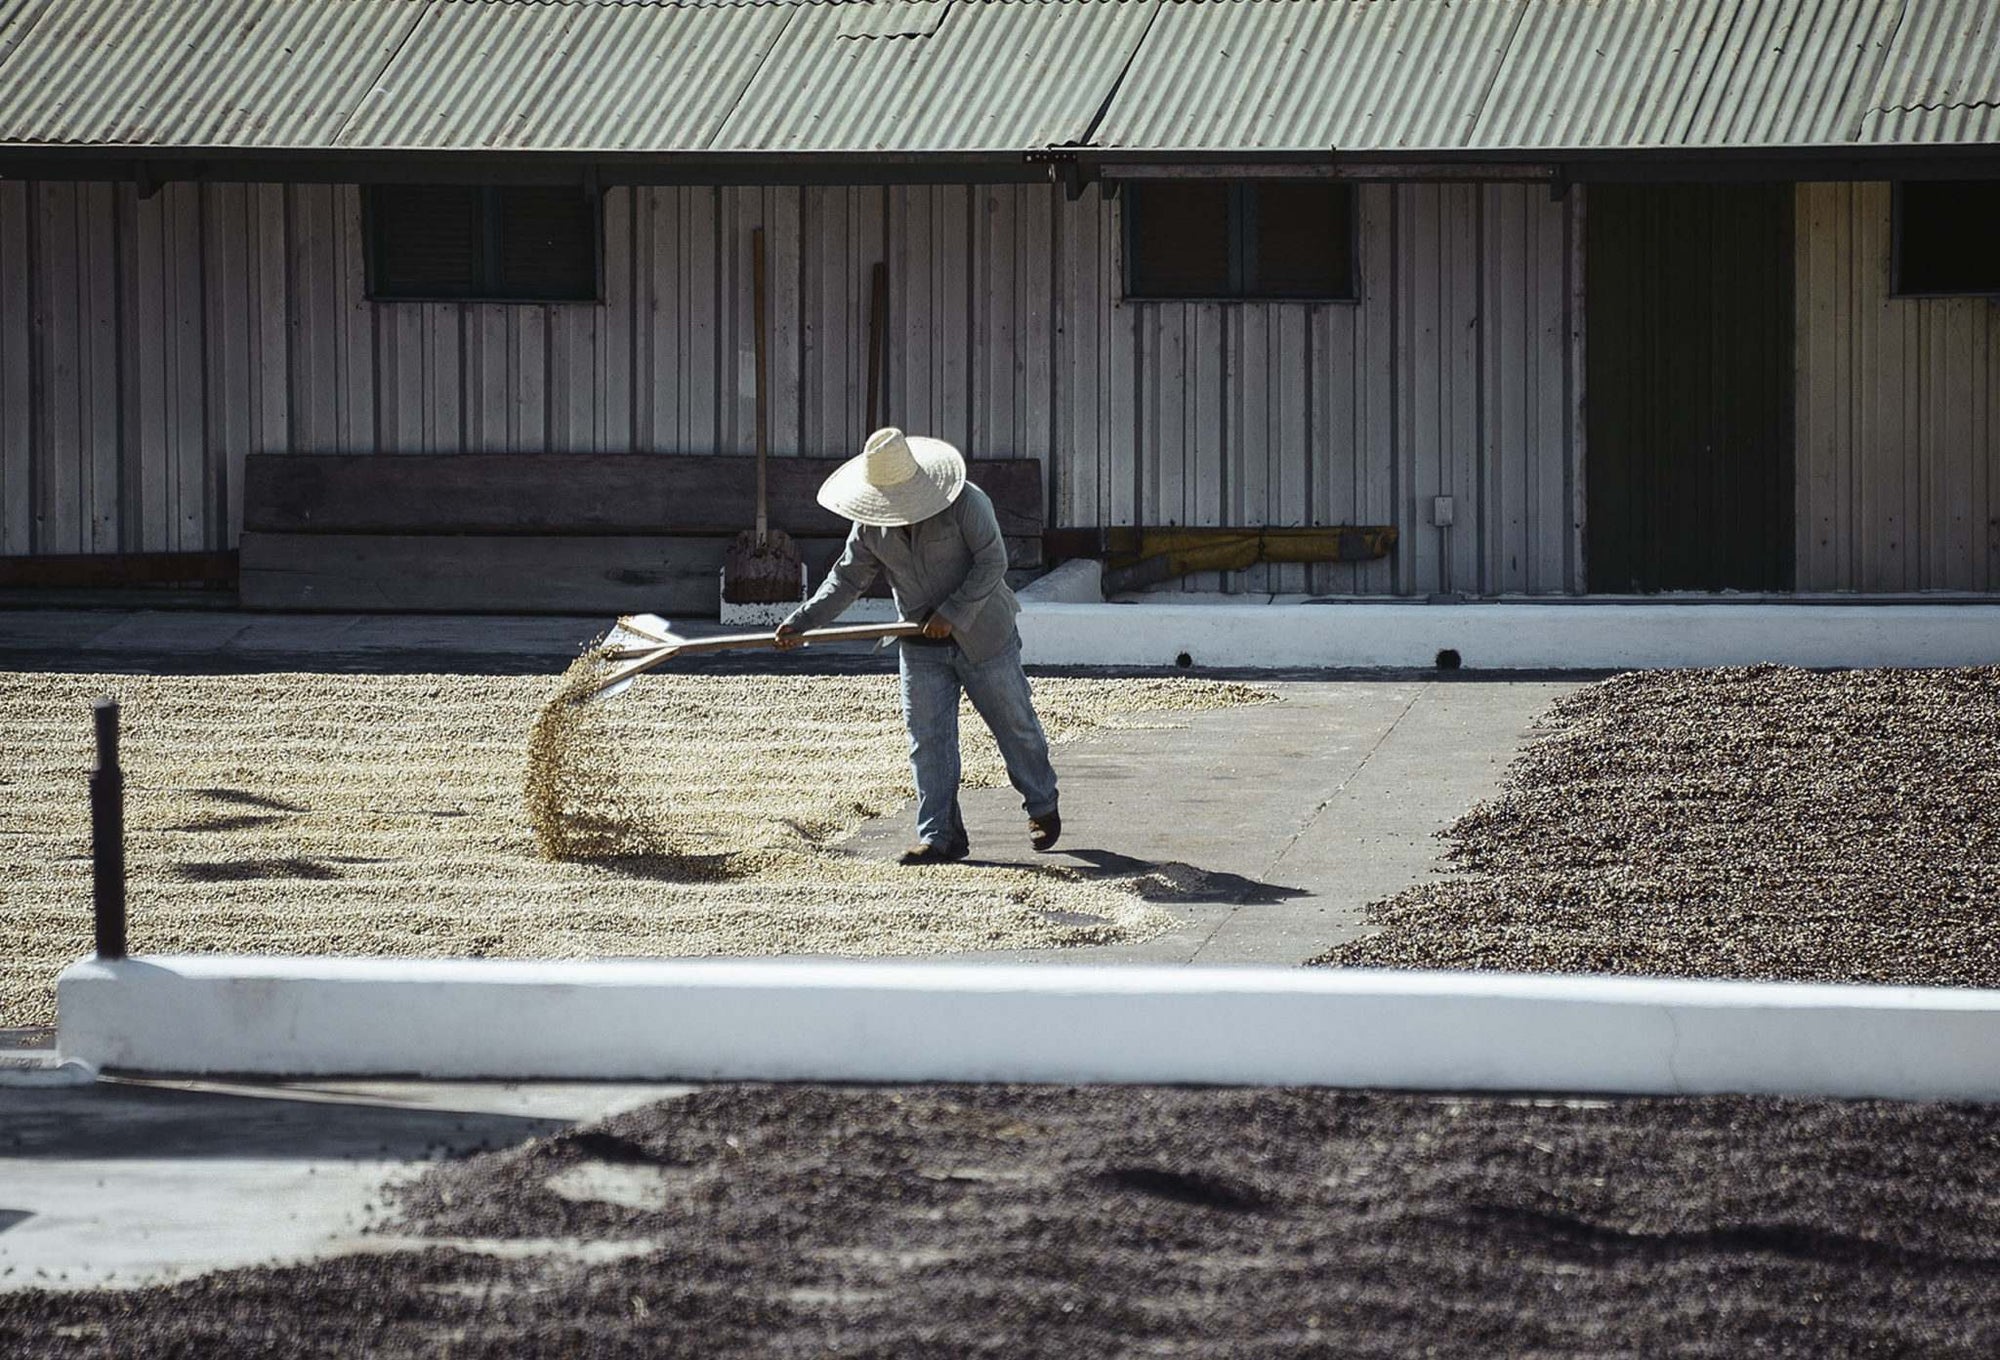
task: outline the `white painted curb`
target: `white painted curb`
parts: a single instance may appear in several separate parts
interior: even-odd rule
[[[1742,1093],[2000,1100],[2000,991],[1357,970],[703,960],[557,962],[185,956],[74,964],[59,979],[59,1051],[105,1068],[153,1072],[639,1080],[772,1079],[887,1081],[1140,1082],[1642,1093]]]
[[[1803,604],[1268,604],[1081,604],[1028,599],[1019,622],[1026,662],[1041,665],[1172,666],[1185,653],[1196,666],[1260,668],[1430,668],[1444,650],[1454,651],[1466,669],[1634,669],[1774,663],[1815,668],[2000,664],[2000,603],[1893,605]]]

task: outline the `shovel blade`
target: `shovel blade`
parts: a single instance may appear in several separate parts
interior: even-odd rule
[[[616,661],[630,660],[656,652],[663,647],[677,646],[686,640],[673,632],[671,623],[652,613],[622,616],[607,635],[602,645],[611,650],[609,659]]]

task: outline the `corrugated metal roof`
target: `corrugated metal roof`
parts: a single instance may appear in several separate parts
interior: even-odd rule
[[[1162,8],[1092,142],[1103,147],[1232,150],[1349,147],[1432,147],[1464,145],[1526,0],[1220,0],[1214,3],[1170,4]]]
[[[1900,6],[1874,0],[1545,0],[1527,7],[1472,140],[1472,146],[1521,148],[1812,145],[1851,141],[1860,119],[1860,95],[1881,65]]]
[[[1631,147],[1836,146],[2000,141],[2000,0],[144,0],[0,0],[0,144],[356,149],[975,152],[1079,144],[1131,150],[1552,150]]]
[[[83,0],[53,0],[0,67],[0,140],[31,143],[226,146],[328,146],[361,92],[414,27],[426,0],[152,0],[138,4]]]
[[[1912,4],[1896,34],[1888,63],[1873,91],[1861,136],[1868,142],[2000,142],[2000,7],[1991,0],[1965,0],[1955,4]]]
[[[340,147],[686,150],[706,148],[787,24],[802,16],[800,6],[780,4],[734,7],[691,5],[669,9],[629,3],[496,3],[492,0],[435,0],[401,52],[369,89],[337,140]]]
[[[932,6],[895,5],[895,14],[914,8],[938,11],[940,18],[928,36],[865,36],[847,6],[811,5],[799,12],[712,146],[717,150],[1010,150],[1072,143],[1083,136],[1158,8],[1149,0],[952,0]]]

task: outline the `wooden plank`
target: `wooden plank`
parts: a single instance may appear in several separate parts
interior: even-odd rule
[[[235,586],[237,574],[236,552],[124,552],[0,557],[0,588],[111,589],[135,586]]]
[[[252,531],[242,537],[239,594],[243,607],[256,609],[387,610],[471,612],[652,612],[714,614],[719,601],[720,571],[733,536],[490,537],[484,536],[269,534]],[[817,584],[841,549],[844,538],[822,537],[799,540],[812,583]]]
[[[378,455],[253,456],[249,461],[246,521],[251,529],[274,532],[599,533],[737,531],[754,520],[754,458],[727,455],[569,454]],[[772,523],[790,533],[844,533],[847,522],[816,505],[816,489],[844,459],[773,459],[769,476]],[[972,460],[969,475],[993,499],[1005,534],[1039,535],[1044,525],[1040,464],[1033,460]]]

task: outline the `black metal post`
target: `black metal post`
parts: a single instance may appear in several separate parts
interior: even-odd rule
[[[118,752],[120,706],[114,696],[106,696],[95,701],[94,712],[97,760],[90,777],[95,934],[96,954],[99,959],[113,960],[127,957],[127,934],[123,828],[123,781]]]

